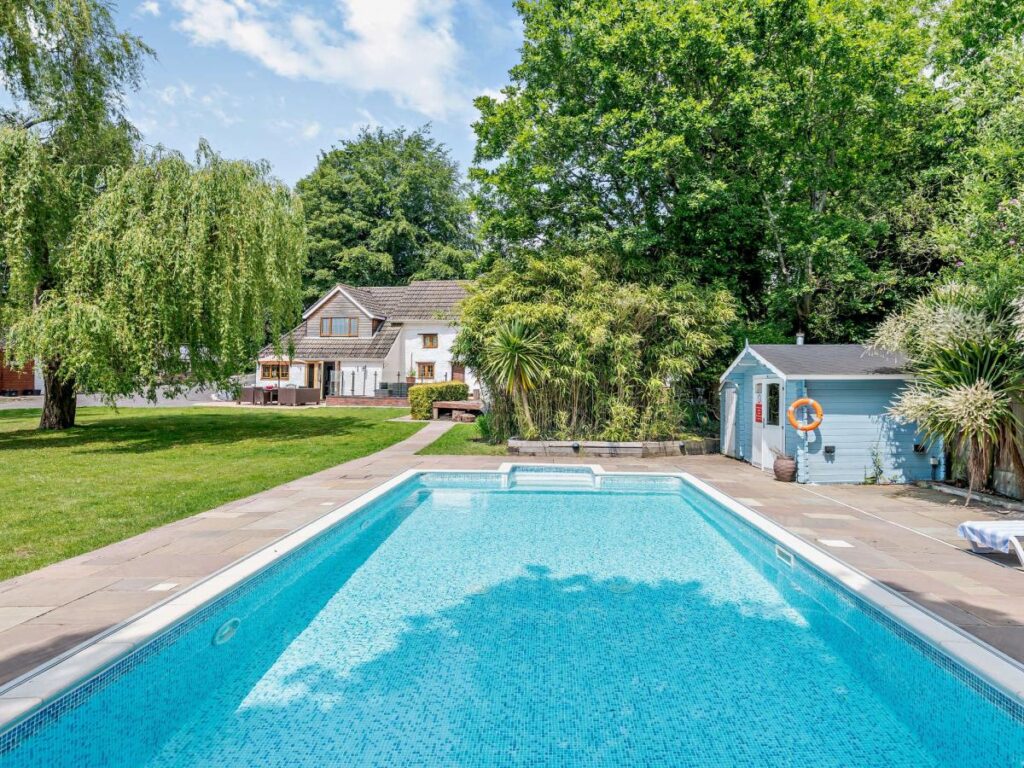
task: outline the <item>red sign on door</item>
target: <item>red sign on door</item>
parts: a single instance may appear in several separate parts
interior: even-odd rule
[[[763,408],[762,403],[759,402],[755,404],[755,423],[763,423]]]

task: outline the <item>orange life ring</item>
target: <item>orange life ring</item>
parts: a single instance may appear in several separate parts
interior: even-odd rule
[[[804,397],[796,400],[791,404],[787,410],[787,415],[789,423],[797,430],[805,432],[813,431],[819,427],[823,420],[823,412],[822,408],[818,402],[808,397]],[[796,416],[796,409],[804,406],[809,406],[815,411],[815,419],[811,422],[807,424],[802,424],[797,421]]]

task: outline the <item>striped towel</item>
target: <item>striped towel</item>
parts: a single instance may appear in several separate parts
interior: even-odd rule
[[[976,521],[964,522],[958,526],[957,532],[960,537],[972,542],[976,545],[995,551],[1009,554],[1011,550],[1011,539],[1017,537],[1024,539],[1024,519],[1014,521]]]

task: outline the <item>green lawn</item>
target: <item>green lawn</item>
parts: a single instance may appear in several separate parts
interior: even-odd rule
[[[192,408],[83,408],[78,411],[78,427],[64,432],[37,432],[38,410],[0,411],[0,578],[8,578],[81,553],[378,450],[410,436],[421,428],[422,423],[386,421],[407,412],[402,409],[368,408],[271,409],[263,410],[196,407]]]
[[[507,450],[505,445],[492,445],[483,441],[478,426],[474,424],[456,424],[449,430],[435,441],[419,451],[417,455],[505,455]]]

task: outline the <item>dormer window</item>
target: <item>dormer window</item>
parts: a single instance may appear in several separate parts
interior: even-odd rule
[[[436,349],[438,346],[438,334],[421,334],[422,342],[422,347],[425,349]]]
[[[353,337],[358,335],[358,318],[352,317],[323,317],[320,322],[320,336],[325,337],[335,336],[348,337]]]

